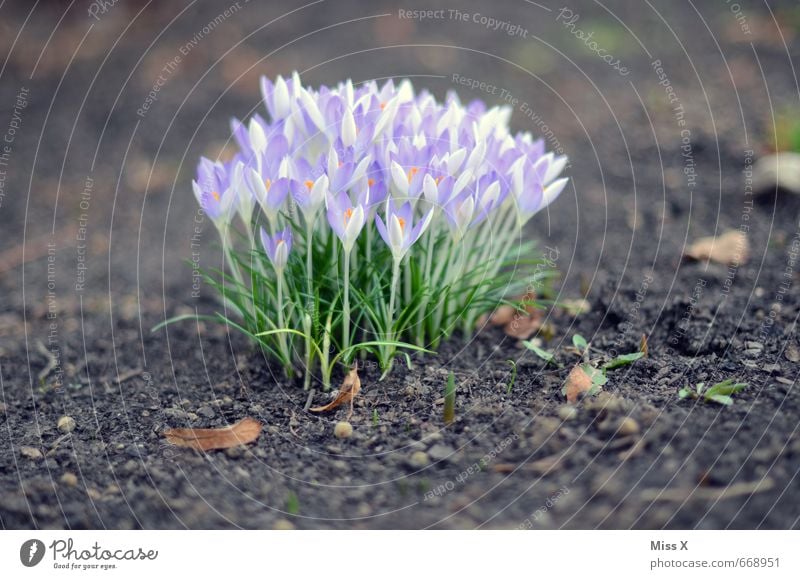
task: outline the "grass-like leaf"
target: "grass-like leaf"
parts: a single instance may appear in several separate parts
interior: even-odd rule
[[[620,355],[603,365],[603,370],[612,370],[632,364],[644,356],[645,352],[637,352],[633,353]]]

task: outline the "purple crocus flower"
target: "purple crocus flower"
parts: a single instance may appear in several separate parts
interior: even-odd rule
[[[567,162],[566,156],[555,157],[551,152],[539,158],[534,162],[530,162],[529,157],[522,157],[514,163],[511,169],[511,187],[516,203],[518,222],[522,225],[537,212],[547,207],[561,193],[568,182],[567,178],[557,179]]]
[[[339,238],[343,245],[346,252],[351,251],[357,238],[364,226],[366,219],[366,211],[364,205],[357,203],[354,205],[346,193],[341,192],[337,195],[328,195],[327,200],[328,207],[327,214],[329,224]]]
[[[267,255],[276,271],[280,273],[285,269],[292,246],[292,236],[291,229],[287,227],[283,230],[278,232],[272,237],[261,227],[260,234],[262,244]]]
[[[452,197],[444,207],[444,213],[448,221],[449,226],[455,240],[460,241],[473,222],[475,206],[475,199],[471,192],[464,190],[458,195]]]
[[[231,185],[229,173],[225,165],[219,162],[214,162],[205,158],[201,158],[197,170],[197,179],[192,182],[194,194],[199,204],[218,229],[223,230],[229,225],[236,207],[236,194]]]
[[[396,262],[401,261],[409,249],[421,236],[429,225],[434,212],[430,210],[412,227],[413,209],[409,201],[396,210],[394,204],[387,200],[386,205],[386,224],[378,214],[375,218],[376,226],[383,240],[389,247]]]

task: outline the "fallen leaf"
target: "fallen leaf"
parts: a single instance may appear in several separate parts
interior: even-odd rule
[[[505,304],[498,307],[488,318],[489,323],[496,326],[502,326],[506,335],[519,339],[528,339],[541,328],[543,315],[542,311],[534,306],[532,302],[537,298],[533,292],[529,292],[510,301],[518,302],[525,309],[519,309],[511,305]]]
[[[591,378],[581,366],[575,366],[568,376],[565,383],[565,392],[568,402],[575,402],[580,394],[589,391],[593,386],[593,382]]]
[[[489,317],[489,323],[498,326],[504,326],[513,321],[515,316],[519,311],[511,305],[500,305]]]
[[[534,312],[527,315],[517,312],[513,319],[504,326],[504,333],[510,337],[524,340],[529,338],[535,334],[542,326],[543,314],[541,310],[535,310]]]
[[[345,377],[338,394],[334,400],[323,406],[314,407],[308,410],[315,413],[324,412],[334,409],[344,403],[349,402],[351,407],[349,417],[352,413],[353,401],[360,391],[361,385],[360,379],[357,372],[357,366],[354,366]]]
[[[169,429],[163,432],[167,442],[173,445],[203,451],[229,448],[250,443],[258,438],[262,427],[261,423],[252,418],[246,417],[230,427],[205,429],[197,428],[181,428]]]
[[[698,261],[712,261],[726,265],[738,265],[746,262],[749,257],[749,242],[746,234],[738,230],[731,230],[717,237],[705,237],[697,240],[685,250],[684,256]]]

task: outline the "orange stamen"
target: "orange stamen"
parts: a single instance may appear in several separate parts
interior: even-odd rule
[[[404,219],[400,217],[397,217],[401,230],[404,230],[406,223]]]
[[[408,172],[408,181],[411,182],[411,181],[415,175],[419,172],[419,168],[415,167],[411,167]]]
[[[216,191],[212,191],[211,194],[215,201],[219,202],[220,200],[220,194]]]
[[[381,104],[380,102],[380,106],[379,104],[381,110],[384,110],[386,106],[387,103],[383,102]]]
[[[314,184],[314,182],[310,180],[307,180],[303,183],[306,185],[307,189],[311,190]]]
[[[353,208],[349,208],[345,210],[344,215],[344,221],[345,225],[347,225],[353,213]]]
[[[270,179],[266,179],[265,182],[265,187],[267,191],[269,191],[272,183]]]
[[[368,184],[371,188],[375,183],[375,180],[371,178],[368,178]]]

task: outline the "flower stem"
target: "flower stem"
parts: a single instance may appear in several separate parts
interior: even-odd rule
[[[306,245],[307,243],[306,252],[306,261],[307,291],[310,299],[313,299],[314,293],[312,289],[313,279],[312,241],[313,235],[313,222],[309,218],[306,223]]]
[[[221,234],[224,256],[228,263],[231,272],[236,283],[240,287],[235,289],[238,292],[244,292],[246,289],[240,269],[235,260],[232,247],[228,228],[226,227]],[[246,308],[247,312],[241,312],[245,316],[249,314],[251,308]],[[248,303],[247,300],[243,300],[244,305]]]
[[[431,290],[434,286],[431,279],[433,255],[433,251],[436,240],[436,235],[437,229],[433,223],[427,232],[428,240],[426,251],[425,271],[423,279],[423,283],[429,285],[426,289]],[[430,299],[429,292],[423,299],[423,303],[418,310],[417,319],[417,344],[422,347],[425,343],[425,320]]]
[[[345,350],[350,347],[350,306],[349,293],[350,261],[350,252],[345,248],[344,257],[344,284],[343,307],[343,342],[342,349]]]
[[[284,316],[283,297],[283,288],[285,281],[283,271],[277,271],[277,300],[276,307],[278,315],[278,327],[281,329],[286,329]],[[286,340],[286,335],[281,331],[278,335],[280,349],[285,359],[284,365],[284,369],[287,374],[290,372],[286,369],[291,366],[291,362],[288,351]]]
[[[392,277],[390,289],[390,297],[387,315],[387,323],[385,340],[390,341],[394,340],[394,313],[400,265],[400,260],[393,260]],[[392,346],[386,346],[385,351],[384,362],[386,366],[381,378],[385,377],[391,369],[395,348]]]

